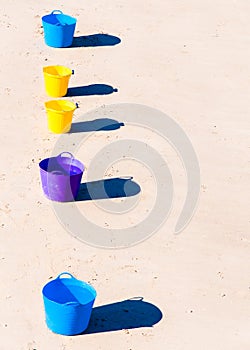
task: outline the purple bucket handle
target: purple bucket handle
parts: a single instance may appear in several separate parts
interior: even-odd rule
[[[64,272],[60,273],[57,277],[58,280],[59,278],[60,280],[61,276],[66,275],[70,277],[71,278],[76,279],[73,275],[68,272]]]
[[[65,175],[65,173],[59,170],[55,170],[51,172],[52,174],[57,175]]]
[[[65,170],[67,169],[62,169],[66,171],[68,170],[69,171],[71,167],[73,160],[75,159],[73,155],[69,152],[63,152],[59,154],[56,158],[59,165],[63,168],[64,168],[62,164],[61,158],[63,158],[63,155],[69,155],[69,157],[65,157],[65,158],[69,158],[71,160],[69,165],[69,169]]]
[[[62,157],[62,155],[66,154],[70,156],[68,158],[74,159],[74,157],[72,153],[65,151],[61,153],[57,156],[57,158]]]

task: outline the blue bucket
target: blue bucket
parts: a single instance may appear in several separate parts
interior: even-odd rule
[[[96,296],[96,292],[93,287],[86,283],[77,279],[67,272],[63,272],[55,279],[45,285],[42,291],[46,318],[46,323],[49,329],[55,333],[65,335],[74,335],[79,334],[86,330],[88,326],[93,306]],[[67,275],[69,277],[62,278],[63,275]]]
[[[48,15],[42,16],[42,22],[44,30],[44,37],[45,43],[49,46],[58,48],[67,47],[72,45],[75,28],[77,20],[70,16],[64,14],[59,10],[54,10]]]

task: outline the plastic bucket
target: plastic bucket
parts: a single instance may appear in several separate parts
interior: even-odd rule
[[[66,335],[74,335],[82,333],[88,326],[93,306],[96,296],[96,292],[94,288],[88,284],[77,279],[67,272],[63,272],[55,279],[51,281],[44,286],[42,291],[43,297],[46,320],[46,323],[49,329],[55,333]],[[63,275],[67,275],[69,278],[62,278]]]
[[[57,65],[55,66],[49,66],[43,67],[44,80],[45,84],[45,89],[47,94],[52,97],[62,97],[66,95],[67,93],[68,86],[69,80],[73,72],[72,70],[64,66]]]
[[[39,163],[41,180],[43,191],[46,197],[51,200],[61,202],[75,201],[80,187],[81,180],[83,173],[84,169],[84,165],[74,157],[70,152],[64,152],[55,157],[47,158],[43,160]]]
[[[57,48],[64,47],[68,47],[72,45],[75,28],[77,20],[72,17],[62,13],[62,11],[58,10],[54,10],[48,15],[42,16],[42,22],[44,30],[44,37],[45,43],[49,46]]]
[[[47,114],[48,122],[48,129],[54,133],[65,133],[69,131],[71,127],[73,114],[76,108],[76,106],[73,102],[65,100],[53,100],[45,102],[45,106]]]

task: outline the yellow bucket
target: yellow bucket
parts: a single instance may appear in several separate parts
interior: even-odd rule
[[[69,80],[72,74],[72,70],[66,67],[62,66],[46,66],[48,67],[43,67],[43,69],[45,85],[46,92],[49,96],[54,97],[62,97],[66,95],[67,93],[68,86]]]
[[[56,133],[65,133],[69,131],[70,131],[72,122],[73,112],[75,111],[76,107],[76,106],[73,102],[65,100],[52,100],[45,102],[45,106],[47,114],[48,120],[48,127],[51,132]]]

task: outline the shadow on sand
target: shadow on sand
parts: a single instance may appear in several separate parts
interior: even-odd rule
[[[96,200],[101,199],[117,198],[126,197],[131,197],[137,195],[141,190],[140,186],[135,182],[134,183],[132,176],[127,178],[114,178],[83,183],[81,184],[76,201]]]
[[[109,46],[113,46],[118,44],[122,41],[121,40],[120,38],[112,35],[106,34],[92,34],[92,35],[73,37],[73,42],[70,48],[83,47],[92,47]]]
[[[106,95],[111,94],[118,91],[118,89],[112,87],[112,86],[105,84],[90,84],[92,85],[85,86],[81,86],[68,88],[66,97],[78,96],[82,96],[101,95]]]
[[[96,333],[116,331],[124,329],[131,329],[145,327],[152,327],[162,319],[163,315],[160,309],[154,305],[150,303],[143,301],[143,298],[140,297],[105,305],[93,308],[91,317],[89,325],[86,331],[81,334],[91,334]]]
[[[121,123],[115,120],[107,118],[99,118],[101,119],[97,119],[89,121],[78,122],[72,123],[70,132],[68,133],[92,132],[95,131],[107,131],[116,130],[125,125],[123,124],[125,123]]]

